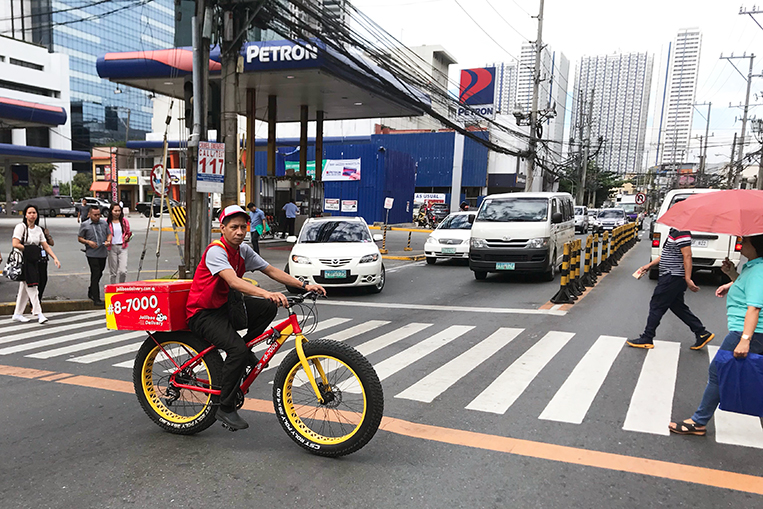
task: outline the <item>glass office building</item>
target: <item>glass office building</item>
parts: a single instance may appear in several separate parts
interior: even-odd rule
[[[153,109],[151,97],[147,92],[114,84],[99,78],[96,69],[96,59],[108,52],[143,51],[174,47],[175,23],[175,0],[142,0],[115,2],[97,2],[93,0],[1,0],[4,24],[0,29],[4,35],[47,46],[50,51],[69,55],[71,100],[72,150],[88,150],[95,145],[109,145],[126,139],[129,118],[129,139],[143,139],[146,132],[150,132]],[[7,18],[13,18],[12,25]]]

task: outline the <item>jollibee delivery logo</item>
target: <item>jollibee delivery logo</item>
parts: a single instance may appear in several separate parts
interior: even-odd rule
[[[488,68],[461,69],[459,103],[471,105],[478,105],[493,104],[495,93],[495,67]]]

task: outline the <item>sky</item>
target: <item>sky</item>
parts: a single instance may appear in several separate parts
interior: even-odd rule
[[[721,55],[761,53],[754,61],[753,74],[763,74],[763,31],[749,15],[739,15],[740,10],[753,11],[752,2],[745,4],[730,0],[642,0],[638,2],[621,2],[609,0],[546,0],[544,10],[543,39],[553,50],[562,52],[570,61],[568,100],[572,93],[575,69],[581,57],[624,52],[649,52],[655,56],[645,150],[652,152],[650,164],[654,162],[653,130],[655,101],[661,100],[668,45],[679,29],[698,27],[703,33],[696,103],[712,102],[708,163],[728,161],[734,132],[741,132],[742,107],[745,99],[746,81]],[[353,4],[407,46],[441,44],[459,63],[451,67],[451,80],[458,82],[459,69],[484,66],[488,62],[511,61],[519,55],[522,42],[536,39],[537,21],[530,16],[537,15],[540,0],[351,0]],[[750,108],[749,117],[763,116],[763,77],[752,80],[750,103],[762,105]],[[707,105],[694,112],[693,135],[705,135]],[[688,160],[696,160],[699,153],[699,140],[693,139]],[[746,76],[750,61],[739,59],[733,61]],[[754,16],[763,26],[763,13]],[[750,151],[758,143],[751,136]]]

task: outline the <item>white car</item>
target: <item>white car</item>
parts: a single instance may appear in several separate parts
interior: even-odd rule
[[[469,246],[470,232],[476,212],[463,211],[453,213],[445,218],[426,240],[424,248],[426,259],[428,264],[435,264],[438,258],[443,259],[468,259],[469,255]]]
[[[606,209],[601,209],[597,215],[597,221],[601,230],[612,230],[617,227],[625,225],[628,221],[624,210],[620,208],[608,208]]]
[[[326,218],[310,218],[305,221],[298,237],[288,237],[287,241],[296,242],[290,253],[286,271],[299,280],[311,284],[319,284],[326,287],[355,287],[366,286],[371,293],[381,293],[385,283],[385,271],[380,251],[375,242],[382,240],[382,236],[378,234],[372,236],[364,219],[359,217],[328,217]]]
[[[586,233],[589,227],[589,221],[588,208],[585,206],[574,206],[574,222],[575,232]]]

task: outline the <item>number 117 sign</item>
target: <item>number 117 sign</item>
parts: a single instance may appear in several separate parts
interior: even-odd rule
[[[197,180],[197,191],[208,193],[222,193],[224,181],[224,167],[225,147],[224,143],[199,142],[198,155]]]

